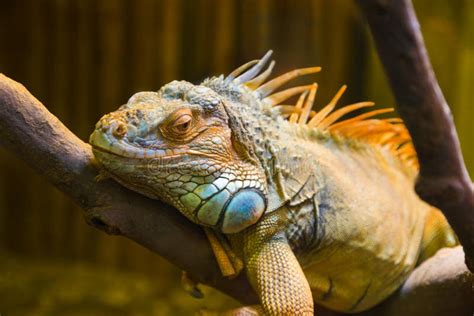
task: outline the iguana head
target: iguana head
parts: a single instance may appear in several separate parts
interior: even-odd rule
[[[247,144],[237,135],[242,133],[228,113],[228,100],[208,87],[181,81],[174,81],[162,87],[158,92],[141,92],[133,95],[125,105],[101,118],[90,138],[95,157],[107,172],[126,187],[153,198],[159,199],[174,206],[190,220],[201,225],[212,227],[226,233],[235,233],[255,223],[266,210],[266,183],[265,176]]]
[[[228,233],[238,232],[255,223],[266,212],[270,212],[278,208],[300,191],[308,176],[303,167],[299,172],[288,171],[301,157],[290,153],[289,148],[305,145],[293,143],[284,136],[286,121],[281,117],[290,115],[290,122],[305,122],[314,113],[310,111],[316,90],[316,84],[291,88],[272,93],[287,82],[302,75],[320,72],[318,67],[296,69],[268,81],[274,65],[274,60],[268,64],[272,51],[268,51],[261,59],[248,62],[235,70],[225,78],[221,76],[207,79],[198,86],[184,81],[174,81],[164,86],[157,92],[140,92],[131,97],[128,102],[116,111],[106,115],[98,122],[90,140],[95,156],[104,169],[123,185],[144,195],[161,200],[174,206],[193,222]],[[302,93],[295,106],[281,105],[286,99]],[[309,89],[309,97],[302,108],[303,101]],[[294,126],[290,129],[298,133],[302,130]]]

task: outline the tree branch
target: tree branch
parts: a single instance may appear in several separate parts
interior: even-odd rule
[[[358,5],[368,21],[380,57],[388,77],[397,102],[397,108],[411,135],[418,155],[420,171],[416,186],[416,191],[422,199],[442,210],[463,246],[466,257],[466,263],[471,272],[474,272],[474,199],[473,186],[465,167],[451,113],[438,84],[430,63],[416,16],[410,0],[357,0]]]

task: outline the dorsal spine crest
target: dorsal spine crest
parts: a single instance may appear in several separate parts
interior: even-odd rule
[[[301,76],[321,71],[321,67],[313,67],[297,69],[265,82],[274,68],[274,60],[264,71],[264,67],[270,59],[272,53],[270,49],[262,59],[249,62],[236,69],[225,80],[223,76],[206,79],[202,84],[209,87],[238,104],[249,104],[256,110],[255,114],[264,114],[275,119],[274,113],[287,120],[289,124],[295,124],[307,127],[302,129],[308,136],[320,139],[331,139],[336,143],[345,143],[349,144],[360,143],[388,150],[408,167],[418,167],[417,157],[409,133],[400,118],[374,118],[375,116],[393,111],[393,108],[377,109],[346,119],[340,119],[348,114],[363,108],[375,106],[374,102],[360,102],[344,106],[337,109],[337,103],[347,87],[343,85],[330,102],[319,111],[313,109],[318,85],[316,84],[294,87],[281,91],[275,91],[289,81]],[[286,100],[297,94],[301,95],[295,105],[285,104]]]

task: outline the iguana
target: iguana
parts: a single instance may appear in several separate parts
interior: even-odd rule
[[[263,58],[246,63],[228,75],[209,78],[197,85],[184,81],[174,81],[165,85],[157,92],[140,92],[135,94],[119,109],[101,118],[90,138],[95,156],[104,170],[124,186],[152,198],[171,204],[192,222],[224,235],[234,253],[243,260],[248,279],[260,298],[260,305],[238,309],[234,314],[313,315],[315,302],[332,310],[351,313],[366,310],[381,302],[396,290],[419,263],[434,254],[440,248],[457,244],[456,237],[440,211],[421,201],[413,190],[417,169],[417,159],[407,131],[399,118],[373,118],[392,109],[378,109],[341,120],[343,116],[358,109],[373,106],[373,102],[361,102],[334,109],[346,87],[342,87],[328,104],[318,111],[312,110],[318,86],[314,84],[295,87],[275,92],[280,87],[296,77],[319,72],[319,67],[297,69],[267,81],[274,66],[270,50]],[[299,94],[296,105],[286,105],[285,101]]]

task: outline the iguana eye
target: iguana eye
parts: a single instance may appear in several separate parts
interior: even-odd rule
[[[173,129],[177,132],[180,133],[184,133],[188,131],[190,129],[192,121],[192,117],[190,114],[186,113],[187,114],[183,114],[176,119],[172,124]]]
[[[192,120],[192,116],[189,114],[184,114],[180,116],[173,122],[173,128],[177,130],[177,131],[184,132],[188,130],[191,125]]]
[[[194,135],[193,131],[194,131],[198,122],[198,118],[192,113],[191,109],[185,108],[181,108],[170,115],[165,121],[159,128],[163,136],[169,140],[176,142],[184,142],[188,141],[190,137]]]

